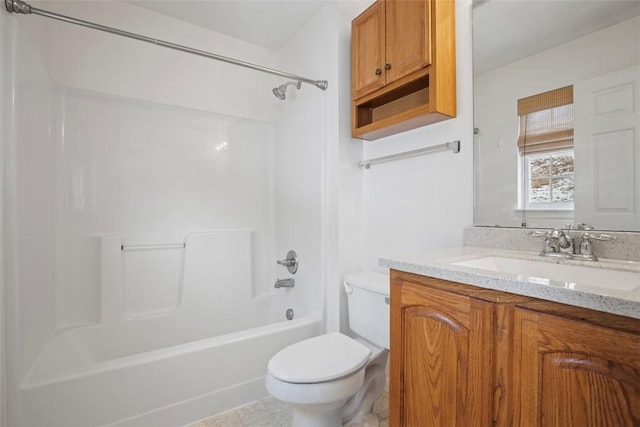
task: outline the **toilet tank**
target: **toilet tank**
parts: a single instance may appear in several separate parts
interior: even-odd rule
[[[390,316],[389,293],[389,276],[381,273],[363,272],[347,275],[344,280],[344,285],[348,299],[348,316],[350,329],[359,336],[380,347],[389,349]]]

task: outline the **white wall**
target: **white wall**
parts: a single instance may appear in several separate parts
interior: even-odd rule
[[[461,143],[461,153],[443,152],[372,166],[370,170],[364,170],[362,230],[362,265],[364,269],[384,271],[378,264],[378,257],[387,255],[422,252],[449,246],[461,246],[464,227],[472,225],[473,195],[473,165],[472,130],[473,124],[472,85],[471,18],[471,1],[456,1],[457,118],[364,144],[364,158],[372,158],[438,144],[459,139]]]
[[[338,1],[338,50],[337,55],[339,78],[339,97],[337,109],[338,123],[337,135],[335,139],[338,147],[336,165],[333,170],[337,197],[337,226],[335,232],[336,245],[332,248],[338,258],[338,265],[334,280],[328,281],[328,290],[333,291],[329,313],[336,322],[329,324],[329,330],[347,330],[348,315],[346,294],[342,286],[342,280],[345,275],[363,270],[362,261],[362,219],[364,214],[363,205],[363,173],[357,165],[362,158],[364,141],[351,139],[351,21],[369,6],[373,1],[365,0],[361,1]]]
[[[478,191],[475,221],[477,225],[487,225],[520,226],[521,217],[517,210],[517,167],[518,151],[516,145],[518,129],[517,114],[517,100],[529,96],[571,84],[640,63],[640,17],[636,17],[513,63],[476,76],[474,84],[474,96],[476,101],[475,126],[481,129],[476,139],[480,167],[476,184]],[[527,222],[529,226],[561,226],[572,221],[572,216],[568,218],[534,218],[535,213],[527,212]]]

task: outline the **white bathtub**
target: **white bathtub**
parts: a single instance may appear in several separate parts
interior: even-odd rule
[[[114,358],[101,357],[85,338],[96,336],[95,330],[82,334],[82,328],[59,335],[60,342],[52,341],[51,350],[40,361],[48,361],[45,365],[37,364],[20,388],[20,425],[30,426],[43,425],[85,426],[102,425],[183,425],[267,395],[263,384],[268,360],[278,351],[289,344],[319,334],[321,329],[320,319],[309,316],[156,350]],[[66,357],[73,354],[73,361]]]

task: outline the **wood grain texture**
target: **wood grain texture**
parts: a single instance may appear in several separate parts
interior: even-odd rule
[[[521,348],[520,357],[516,365],[516,372],[520,372],[518,420],[520,425],[560,426],[565,425],[608,426],[640,426],[640,336],[592,324],[519,308],[516,313],[518,331],[515,346]]]
[[[585,355],[581,353],[558,352],[542,354],[542,377],[541,382],[543,390],[554,390],[554,393],[543,393],[541,402],[542,425],[566,425],[570,422],[576,425],[607,426],[640,425],[640,405],[629,404],[634,400],[638,404],[640,396],[638,388],[639,374],[628,366],[612,362],[609,360]]]
[[[391,271],[390,296],[390,348],[389,371],[389,422],[390,426],[399,426],[404,411],[403,370],[402,358],[405,356],[402,348],[404,332],[402,328],[402,293],[403,281],[393,278],[394,270]]]
[[[491,302],[510,304],[523,304],[538,301],[532,298],[499,291],[482,288],[441,279],[434,278],[412,273],[404,272],[396,270],[390,270],[390,278],[417,284],[439,290],[446,293],[454,293],[460,295]]]
[[[389,64],[389,70],[382,69],[385,77],[382,86],[363,84],[364,74],[358,67],[369,57],[359,52],[361,40],[371,40],[375,37],[356,34],[356,26],[352,31],[352,81],[353,88],[352,111],[352,137],[373,140],[448,119],[456,116],[456,93],[455,0],[379,0],[376,4],[384,2],[385,30],[384,62]],[[427,74],[429,78],[427,87],[416,87],[415,91],[421,91],[429,96],[403,97],[395,96],[395,92],[415,79],[421,78]],[[382,114],[369,113],[365,110],[379,108],[382,102],[394,103]],[[365,20],[361,14],[355,21]],[[370,13],[369,8],[363,15]]]
[[[389,68],[385,69],[386,83],[392,82],[426,66],[431,64],[431,0],[386,0],[385,22],[386,26],[386,63]]]
[[[403,361],[404,369],[404,401],[405,409],[402,425],[418,426],[429,420],[435,425],[450,425],[467,424],[466,418],[457,416],[456,407],[463,404],[467,391],[468,383],[464,380],[467,378],[469,341],[469,330],[464,326],[443,312],[437,312],[430,308],[419,306],[408,306],[403,312],[405,335],[403,342],[405,356]]]
[[[434,111],[452,118],[457,116],[456,65],[455,16],[455,0],[433,0],[433,19],[436,24],[432,26],[433,51],[435,68],[433,85],[434,89],[431,101]]]
[[[514,358],[512,357],[513,341],[513,331],[515,324],[515,309],[512,303],[494,304],[494,332],[492,374],[492,421],[494,425],[501,426],[510,426],[514,425],[513,418],[513,408],[515,404],[512,392],[515,380],[514,375]]]
[[[390,426],[466,425],[527,426],[640,426],[640,320],[476,287],[392,270],[391,275],[391,323]]]
[[[490,421],[491,371],[484,367],[490,363],[492,308],[489,303],[398,280],[392,280],[392,291],[391,375],[394,379],[390,385],[390,425],[417,426],[451,426],[488,425]]]
[[[385,85],[385,75],[384,71],[385,57],[385,0],[379,0],[352,21],[352,48],[351,55],[352,61],[351,65],[352,73],[352,98],[356,99]],[[378,69],[380,74],[375,74]]]

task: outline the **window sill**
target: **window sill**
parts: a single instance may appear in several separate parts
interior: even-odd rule
[[[516,209],[516,213],[530,212],[547,213],[555,213],[559,212],[564,213],[569,213],[573,214],[574,210],[575,209],[567,208],[557,208],[553,209],[545,208],[528,208],[524,209]]]
[[[520,209],[516,209],[517,216],[526,215],[527,220],[547,219],[551,219],[574,220],[574,210],[570,209],[528,209],[524,210]]]

